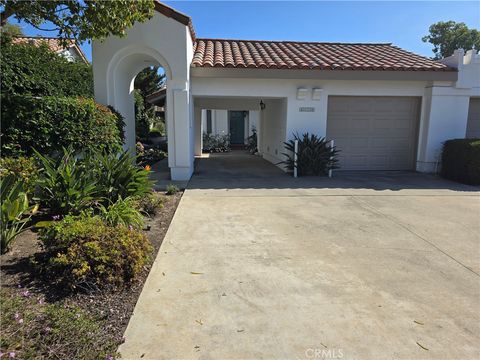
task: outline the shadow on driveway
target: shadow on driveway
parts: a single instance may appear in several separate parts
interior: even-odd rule
[[[279,169],[278,167],[258,156],[251,155],[242,151],[233,151],[229,153],[212,154],[208,157],[198,158],[196,160],[194,175],[188,185],[188,189],[352,189],[387,190],[395,191],[408,189],[421,190],[446,190],[466,192],[479,191],[480,187],[470,186],[449,181],[433,175],[407,171],[334,171],[333,178],[310,176],[295,178]]]

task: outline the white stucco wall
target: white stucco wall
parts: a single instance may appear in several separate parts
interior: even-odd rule
[[[102,41],[94,41],[92,47],[94,82],[95,98],[100,103],[113,106],[125,117],[126,125],[126,148],[135,149],[134,103],[132,94],[134,77],[144,68],[150,66],[163,66],[167,79],[167,92],[166,117],[168,136],[169,155],[168,159],[171,170],[172,179],[188,179],[193,172],[194,150],[194,123],[193,106],[190,90],[190,65],[193,55],[193,44],[188,27],[155,11],[153,18],[144,23],[138,23],[127,31],[125,37],[121,38],[112,36]]]
[[[269,99],[264,101],[265,105],[265,109],[261,111],[261,128],[260,132],[261,140],[261,148],[259,151],[264,159],[276,164],[284,160],[283,152],[285,152],[284,147],[284,143],[287,136],[286,134],[287,122],[287,99]]]

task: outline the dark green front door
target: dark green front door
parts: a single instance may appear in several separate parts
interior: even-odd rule
[[[229,114],[230,123],[229,127],[230,135],[230,140],[231,144],[244,144],[245,137],[244,136],[244,111],[230,111]]]

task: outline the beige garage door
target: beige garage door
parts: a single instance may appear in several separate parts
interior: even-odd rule
[[[469,104],[468,121],[467,125],[466,138],[480,138],[480,98],[471,98]]]
[[[415,158],[420,99],[411,97],[355,97],[329,96],[328,104],[327,138],[335,140],[335,144],[340,151],[339,156],[341,170],[411,170],[415,168]]]

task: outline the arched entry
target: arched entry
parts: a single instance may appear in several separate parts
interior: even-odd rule
[[[125,147],[135,151],[135,118],[133,90],[135,77],[143,69],[150,66],[159,66],[164,69],[166,77],[166,95],[165,118],[167,127],[168,147],[168,160],[172,180],[187,180],[192,176],[194,159],[193,148],[193,108],[191,104],[190,87],[190,66],[193,54],[193,36],[187,23],[172,17],[171,13],[160,9],[153,18],[144,23],[136,23],[132,28],[128,29],[125,37],[109,37],[102,41],[94,41],[92,46],[95,95],[97,101],[103,104],[113,106],[125,117],[126,125],[126,138]]]
[[[135,123],[134,100],[133,94],[135,78],[140,71],[147,67],[154,66],[162,66],[165,72],[167,89],[169,81],[172,77],[170,67],[165,59],[155,50],[147,47],[135,45],[131,45],[118,52],[112,59],[108,66],[107,73],[107,103],[111,105],[123,115],[125,119],[125,148],[130,149],[135,149]],[[166,114],[168,119],[168,105],[167,107]]]

